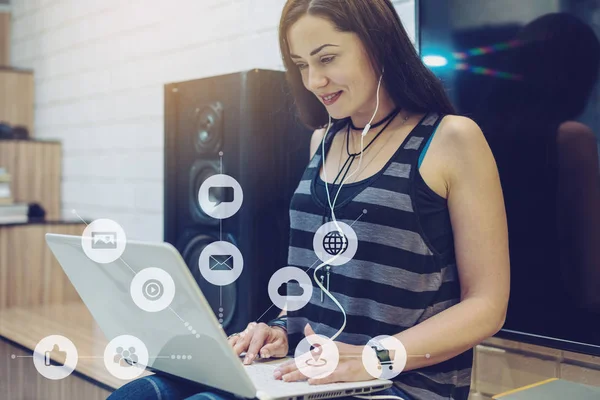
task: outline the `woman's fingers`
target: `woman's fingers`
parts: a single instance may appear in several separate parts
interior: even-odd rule
[[[287,347],[283,341],[279,339],[271,343],[265,344],[260,350],[259,355],[260,353],[261,358],[265,358],[276,357],[276,358],[283,357],[287,355]]]
[[[238,356],[243,352],[247,350],[253,335],[254,328],[257,323],[253,322],[248,324],[247,328],[237,336],[238,338],[233,348]]]
[[[260,349],[259,353],[261,356],[261,358],[280,357],[284,357],[288,354],[288,350],[289,346],[287,338],[287,333],[280,328],[274,327],[270,327],[269,331],[269,335],[264,346]]]
[[[248,364],[252,363],[256,356],[268,337],[269,333],[270,327],[263,323],[260,323],[254,327],[252,331],[253,333],[248,347],[246,356],[244,360],[244,364]]]
[[[293,370],[287,373],[283,374],[281,379],[284,381],[289,382],[293,382],[297,381],[306,380],[307,378],[301,371],[297,369],[293,369]]]
[[[239,340],[240,339],[239,335],[234,335],[236,336],[233,336],[228,339],[228,342],[233,348]]]
[[[292,359],[280,364],[274,371],[274,375],[275,379],[280,379],[287,374],[298,370],[294,359]]]

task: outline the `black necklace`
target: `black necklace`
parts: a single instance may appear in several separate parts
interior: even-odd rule
[[[334,186],[342,183],[350,170],[350,168],[357,156],[359,156],[361,152],[351,154],[349,151],[349,141],[350,127],[349,125],[347,131],[346,144],[346,148],[348,155],[346,161],[340,169],[338,173],[333,182]],[[385,130],[393,120],[396,115],[401,111],[401,108],[397,108],[391,115],[385,118],[388,120],[386,124],[369,143],[363,150],[363,154],[367,149]],[[341,175],[340,183],[337,183]],[[340,187],[338,190],[341,190],[341,185]]]
[[[382,125],[386,122],[394,117],[401,109],[402,108],[398,107],[390,112],[389,114],[380,121],[369,127],[374,128],[376,128]],[[361,128],[355,127],[353,123],[351,118],[349,118],[350,129],[363,131],[364,127]]]
[[[363,150],[364,153],[371,145],[385,130],[388,126],[393,120],[400,112],[402,108],[398,108],[387,116],[385,118],[382,122],[387,122],[385,126],[375,136],[368,144]],[[348,156],[356,156],[361,153],[349,153],[349,144],[350,126],[348,126],[346,141],[346,148]],[[381,122],[371,127],[372,128],[381,123]]]

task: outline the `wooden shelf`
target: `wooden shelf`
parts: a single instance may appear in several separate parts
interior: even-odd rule
[[[10,48],[11,28],[11,13],[4,10],[0,10],[0,66],[5,66],[10,64]]]
[[[12,177],[11,185],[12,195],[15,202],[22,202],[29,203],[36,202],[41,204],[46,211],[46,219],[55,220],[60,218],[61,206],[62,148],[60,142],[52,141],[18,140],[0,140],[0,166],[5,168]]]
[[[4,68],[0,70],[0,112],[1,120],[8,123],[13,126],[19,125],[26,126],[32,138],[34,135],[34,77],[33,72],[20,70],[16,70],[12,68]]]

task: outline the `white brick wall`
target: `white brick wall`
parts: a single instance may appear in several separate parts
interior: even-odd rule
[[[64,145],[63,178],[63,209],[66,216],[74,209],[85,218],[112,218],[122,225],[131,239],[162,240],[163,184],[163,87],[165,83],[214,76],[253,68],[282,69],[277,40],[277,26],[284,0],[12,0],[12,66],[34,69],[35,75],[35,131],[38,138],[60,139]],[[414,0],[396,0],[395,4],[411,38],[415,37]]]

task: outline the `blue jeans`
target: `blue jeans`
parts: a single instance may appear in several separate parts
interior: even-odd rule
[[[226,393],[203,385],[183,380],[179,380],[158,374],[150,376],[144,377],[128,383],[110,395],[107,400],[141,399],[148,400],[233,400],[239,399],[235,395]],[[365,395],[388,395],[399,396],[406,400],[412,400],[409,396],[396,386],[393,386],[385,390]],[[358,400],[356,397],[338,398],[339,399]]]

